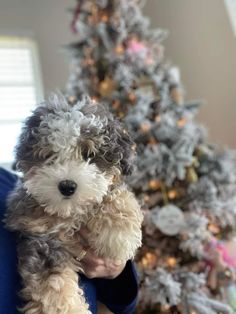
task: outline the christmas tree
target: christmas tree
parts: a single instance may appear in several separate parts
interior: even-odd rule
[[[159,29],[151,30],[148,18],[144,17],[141,10],[143,1],[135,0],[78,0],[72,18],[71,29],[75,34],[75,42],[67,47],[71,61],[71,70],[67,88],[67,97],[72,104],[86,93],[95,101],[101,101],[109,106],[114,113],[123,121],[135,140],[137,155],[136,170],[127,182],[140,200],[145,216],[143,231],[143,245],[137,256],[136,261],[140,278],[140,293],[137,313],[192,313],[207,314],[230,313],[236,310],[236,287],[235,283],[236,245],[233,240],[236,218],[236,194],[235,157],[233,153],[227,150],[221,151],[214,145],[207,142],[206,133],[203,127],[193,120],[199,108],[199,102],[185,102],[178,69],[168,64],[164,61],[162,42],[166,35],[165,31]]]

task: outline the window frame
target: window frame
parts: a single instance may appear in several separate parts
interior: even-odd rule
[[[228,17],[229,17],[230,23],[235,37],[236,35],[236,0],[224,0],[224,2]]]
[[[43,87],[42,74],[41,70],[39,52],[37,43],[35,39],[31,36],[24,35],[4,34],[0,34],[0,41],[5,39],[6,43],[9,39],[9,44],[12,40],[12,43],[10,44],[14,46],[14,40],[15,42],[15,46],[20,48],[25,48],[29,50],[32,58],[32,70],[34,79],[34,83],[36,103],[32,104],[32,109],[34,109],[37,104],[43,100],[44,91]],[[22,123],[22,119],[16,119],[2,121],[0,117],[0,124],[4,124],[9,125],[11,124]],[[9,160],[9,162],[0,162],[0,166],[10,170],[11,169],[13,160]],[[0,48],[1,50],[1,45]]]

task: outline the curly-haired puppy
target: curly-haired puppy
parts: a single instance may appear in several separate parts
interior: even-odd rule
[[[142,215],[138,204],[133,195],[122,182],[122,176],[131,174],[133,158],[132,142],[127,134],[121,126],[105,109],[102,105],[93,103],[88,97],[71,107],[62,96],[53,96],[49,101],[39,106],[27,120],[16,148],[16,159],[18,169],[23,172],[23,179],[18,185],[10,197],[7,215],[5,221],[8,228],[19,233],[18,253],[19,261],[19,271],[23,281],[23,287],[21,295],[25,302],[22,312],[29,314],[79,314],[90,313],[81,288],[78,283],[78,272],[81,266],[78,260],[82,249],[79,243],[78,233],[83,223],[91,232],[88,241],[90,245],[100,257],[126,261],[134,256],[136,250],[141,244],[141,229]]]

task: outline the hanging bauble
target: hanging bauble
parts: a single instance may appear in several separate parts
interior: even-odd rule
[[[156,225],[160,231],[164,234],[171,236],[178,235],[181,230],[184,226],[184,215],[181,209],[172,204],[170,204],[161,208],[158,212],[156,223]]]
[[[195,169],[193,168],[195,167],[189,167],[188,169],[187,167],[186,178],[188,183],[196,183],[198,180],[198,176]]]

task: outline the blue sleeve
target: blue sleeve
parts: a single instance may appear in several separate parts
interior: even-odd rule
[[[20,280],[17,271],[17,262],[16,245],[15,238],[14,234],[7,231],[4,227],[2,220],[4,216],[6,209],[6,199],[9,193],[14,187],[17,181],[17,176],[1,168],[0,169],[0,314],[18,314],[18,311],[16,309],[19,304],[18,300],[17,293],[19,286]]]
[[[125,268],[121,274],[116,278],[111,280],[107,279],[93,279],[97,290],[97,299],[107,306],[113,313],[118,314],[130,314],[134,312],[136,305],[137,301],[138,289],[138,285],[137,274],[134,265],[131,261],[128,261]]]

